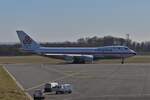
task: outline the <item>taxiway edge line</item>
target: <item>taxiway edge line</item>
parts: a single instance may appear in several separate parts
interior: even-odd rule
[[[2,66],[3,68],[9,75],[15,82],[17,85],[25,94],[30,100],[34,100],[33,99],[29,93],[25,91],[25,89],[23,87],[16,79],[7,69],[3,64]]]

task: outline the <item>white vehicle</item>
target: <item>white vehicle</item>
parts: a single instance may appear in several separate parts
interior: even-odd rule
[[[122,59],[122,63],[124,63],[124,59],[132,56],[136,55],[136,52],[132,50],[125,46],[111,46],[97,47],[93,48],[87,47],[81,48],[83,47],[43,47],[38,44],[29,36],[23,31],[18,31],[20,30],[16,31],[21,42],[22,48],[25,51],[35,53],[44,56],[52,57],[56,58],[63,59],[70,63],[91,63],[95,60],[102,59],[115,59],[117,58]]]
[[[56,88],[56,94],[61,94],[68,93],[72,93],[72,86],[69,84],[60,84],[62,85],[58,85]]]
[[[54,82],[50,83],[46,83],[44,87],[44,92],[51,92],[55,91],[55,90],[58,85],[58,83]]]

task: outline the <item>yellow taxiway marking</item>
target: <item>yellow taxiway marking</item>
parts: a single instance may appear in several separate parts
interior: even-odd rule
[[[44,83],[48,83],[57,81],[67,78],[74,76],[78,74],[80,74],[80,72],[76,72],[78,73],[69,74],[69,76],[67,73],[67,76],[61,77],[51,81],[44,82],[36,86],[26,89],[24,90],[28,91],[39,88],[40,87],[44,85],[46,84]]]
[[[47,81],[40,84],[30,88],[25,89],[25,91],[29,91],[34,89],[36,89],[46,84],[45,83],[55,82],[55,81],[57,81],[67,78],[80,74],[81,72],[75,72],[71,74],[68,74],[61,71],[53,68],[48,69],[44,68],[44,65],[41,65],[41,68],[44,68],[45,70],[50,70],[60,74],[59,73],[65,75],[65,76],[50,81]],[[82,72],[83,72],[83,71]]]

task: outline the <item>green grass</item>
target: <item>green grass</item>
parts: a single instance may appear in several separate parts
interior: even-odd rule
[[[49,57],[35,56],[14,56],[10,57],[0,57],[0,64],[11,64],[26,63],[33,63],[37,64],[42,63],[54,64],[58,64],[65,63],[65,61],[56,59],[48,58]],[[142,55],[140,56],[136,56],[125,59],[125,63],[150,63],[150,56]],[[121,59],[108,59],[106,60],[100,60],[93,62],[96,63],[104,63],[108,64],[115,63],[121,63]]]
[[[141,56],[137,56],[129,58],[127,60],[128,63],[150,63],[150,55],[145,56],[147,55],[143,55]]]
[[[150,63],[150,56],[148,55],[149,56],[143,55],[138,55],[140,56],[136,56],[125,59],[125,63]],[[97,63],[111,63],[109,64],[114,63],[121,63],[121,59],[112,59],[110,60],[101,60],[94,62]]]
[[[3,68],[4,67],[0,66],[0,100],[29,100],[26,95],[22,92],[24,91],[22,91],[18,88],[16,84],[11,78],[8,74]]]
[[[54,59],[46,57],[38,56],[5,56],[7,57],[3,56],[5,57],[0,57],[0,64],[11,64],[26,63],[48,63],[53,64],[62,63],[63,61],[62,60]]]

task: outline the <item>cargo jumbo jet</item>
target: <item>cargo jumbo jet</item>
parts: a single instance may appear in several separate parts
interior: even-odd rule
[[[23,31],[17,30],[19,31],[16,31],[20,40],[22,47],[23,50],[27,52],[30,52],[35,53],[39,55],[51,57],[63,59],[67,61],[67,63],[91,63],[95,60],[102,59],[114,59],[119,58],[117,59],[122,59],[121,61],[122,65],[124,63],[124,59],[132,56],[136,55],[136,52],[132,50],[125,46],[108,46],[91,48],[91,47],[58,47],[43,47],[41,46],[37,43],[28,35]]]

